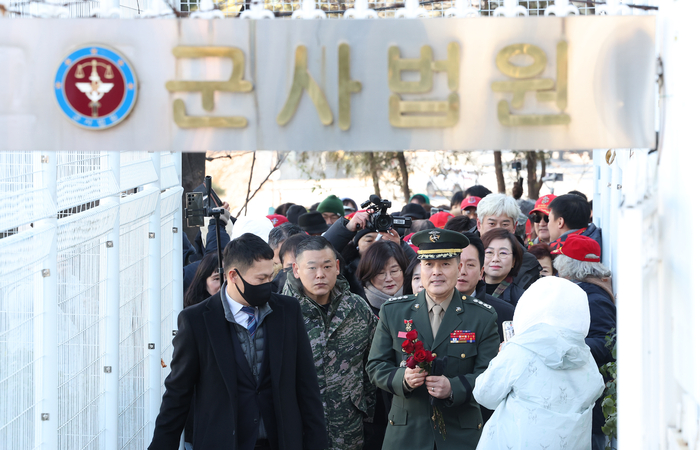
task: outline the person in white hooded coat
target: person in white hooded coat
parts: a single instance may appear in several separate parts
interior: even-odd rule
[[[535,282],[522,296],[515,310],[513,324],[515,336],[502,346],[500,353],[490,363],[488,369],[476,379],[473,395],[477,402],[495,412],[484,428],[477,450],[536,449],[590,450],[591,445],[592,407],[604,388],[604,382],[589,348],[585,342],[590,323],[589,307],[586,293],[574,283],[557,277],[545,277]]]

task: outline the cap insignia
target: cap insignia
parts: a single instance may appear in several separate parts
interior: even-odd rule
[[[440,232],[436,230],[433,230],[429,232],[429,237],[430,241],[434,243],[438,241],[440,238]]]

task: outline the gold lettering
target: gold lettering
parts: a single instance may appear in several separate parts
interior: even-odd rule
[[[324,94],[321,89],[309,73],[307,67],[307,47],[301,45],[296,47],[295,58],[295,63],[293,79],[287,100],[283,108],[277,116],[277,123],[281,126],[286,125],[292,118],[296,111],[302,95],[303,91],[306,90],[316,109],[322,125],[330,125],[333,121],[333,116]]]
[[[496,63],[499,70],[505,75],[517,79],[509,81],[494,81],[491,86],[494,92],[513,92],[513,97],[511,105],[515,110],[523,107],[526,92],[534,91],[539,102],[555,102],[562,114],[534,114],[512,115],[507,100],[501,100],[498,104],[498,119],[501,124],[507,126],[527,126],[568,125],[571,120],[569,115],[563,113],[567,106],[568,86],[568,44],[564,41],[560,41],[557,46],[557,80],[546,78],[534,78],[542,73],[546,69],[547,57],[543,50],[530,44],[516,44],[505,47],[497,54]],[[518,66],[511,63],[511,59],[517,55],[525,55],[531,57],[534,61],[528,66]]]
[[[240,49],[233,47],[212,47],[178,46],[173,49],[173,55],[177,58],[199,58],[208,57],[231,58],[233,65],[231,76],[228,81],[202,81],[178,80],[166,82],[166,89],[171,92],[200,92],[202,96],[202,108],[211,112],[214,108],[214,92],[218,91],[227,92],[248,92],[252,90],[252,84],[248,81],[243,80],[245,65],[245,58],[243,53]],[[183,100],[177,99],[173,105],[174,118],[177,125],[182,128],[217,127],[228,127],[237,128],[247,126],[247,120],[243,117],[232,116],[228,117],[191,117],[186,115],[186,108]]]
[[[561,111],[565,110],[568,104],[568,43],[565,41],[560,41],[557,46],[557,85],[555,91],[551,91],[537,92],[537,100],[543,102],[550,102],[555,101],[558,107]]]
[[[450,127],[456,125],[459,119],[459,95],[453,92],[448,97],[448,101],[401,101],[398,95],[391,95],[389,103],[390,110],[389,112],[390,122],[392,126],[401,128]]]
[[[390,47],[388,53],[388,81],[391,91],[398,94],[416,94],[430,92],[433,88],[433,72],[447,72],[448,87],[451,92],[446,101],[402,101],[400,96],[395,94],[391,95],[389,101],[389,118],[392,126],[403,128],[426,127],[450,127],[456,125],[459,119],[459,96],[457,92],[459,88],[459,56],[460,48],[458,43],[450,42],[447,48],[447,60],[433,61],[433,50],[428,46],[422,46],[420,52],[420,57],[416,59],[400,58],[400,51],[397,45]],[[405,70],[419,72],[420,81],[402,81],[402,74]]]
[[[338,49],[338,75],[339,81],[338,92],[339,100],[338,125],[341,130],[349,130],[351,123],[351,94],[360,92],[362,88],[361,82],[355,80],[351,80],[350,71],[350,46],[346,43],[341,43]]]
[[[174,119],[177,125],[181,128],[200,128],[204,127],[223,128],[243,128],[247,126],[247,119],[244,117],[233,116],[229,117],[213,116],[187,116],[184,100],[176,99],[173,105]]]

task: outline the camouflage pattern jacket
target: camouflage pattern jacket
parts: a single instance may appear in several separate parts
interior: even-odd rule
[[[327,315],[321,306],[305,295],[300,280],[296,279],[290,271],[282,293],[299,299],[305,325],[312,348],[324,409],[329,440],[329,449],[340,450],[361,450],[363,446],[363,420],[368,420],[374,416],[375,396],[375,387],[370,383],[365,367],[378,320],[364,300],[349,290],[349,283],[340,275],[330,295],[330,304]]]

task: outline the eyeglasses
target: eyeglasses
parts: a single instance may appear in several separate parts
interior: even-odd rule
[[[549,216],[547,215],[543,215],[533,214],[529,216],[530,220],[534,223],[538,223],[543,219],[545,223],[549,223]]]
[[[495,252],[492,250],[486,250],[485,252],[485,256],[491,258],[493,258],[497,253],[499,257],[500,258],[506,258],[514,253],[510,252],[504,251]]]

